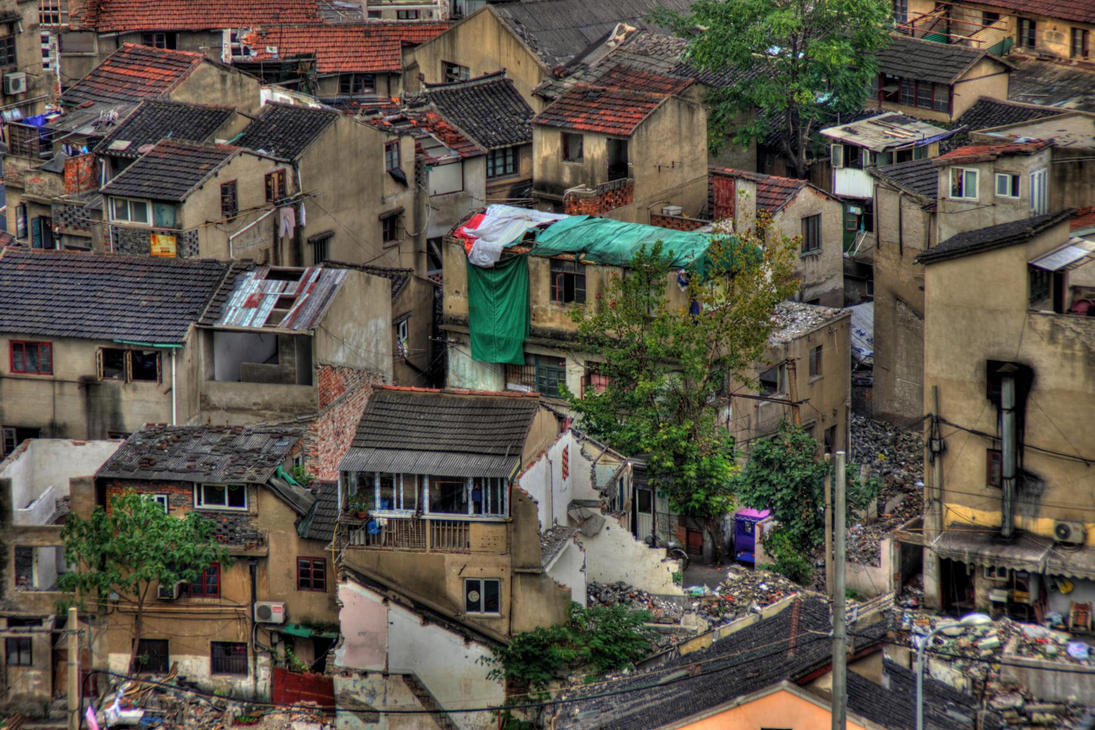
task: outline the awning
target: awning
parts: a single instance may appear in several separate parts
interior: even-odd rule
[[[1045,572],[1050,575],[1060,575],[1068,577],[1095,580],[1095,549],[1089,548],[1070,549],[1060,546],[1055,546],[1049,553],[1046,559]]]
[[[1079,238],[1071,238],[1069,243],[1028,262],[1031,266],[1048,271],[1072,270],[1089,262],[1095,258],[1095,241]]]
[[[932,543],[932,549],[938,556],[976,565],[1005,567],[1039,573],[1044,572],[1046,558],[1054,544],[1047,538],[1022,533],[1010,540],[1003,539],[996,528],[986,529],[963,526],[942,532]]]
[[[428,452],[417,450],[407,450],[364,448],[350,448],[339,463],[339,471],[362,471],[464,477],[510,477],[519,462],[519,455],[507,456],[445,452]]]
[[[329,638],[338,638],[338,632],[324,631],[318,631],[306,626],[295,624],[287,624],[277,629],[278,633],[304,638],[312,637]]]

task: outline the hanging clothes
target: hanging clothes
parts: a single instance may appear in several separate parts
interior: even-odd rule
[[[305,204],[302,200],[299,205],[298,225],[302,228],[307,226],[306,217],[306,211]]]
[[[296,225],[296,218],[294,209],[292,205],[279,208],[280,221],[279,230],[279,236],[284,237],[288,237],[294,232]]]

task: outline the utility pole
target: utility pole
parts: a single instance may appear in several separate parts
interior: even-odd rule
[[[846,658],[847,654],[846,638],[845,582],[846,560],[845,521],[846,517],[845,470],[845,451],[836,451],[835,493],[833,501],[834,541],[834,568],[835,578],[833,590],[833,627],[832,686],[832,730],[844,730],[846,725]]]
[[[793,424],[797,426],[801,424],[801,413],[798,398],[797,367],[794,359],[790,358],[786,360],[786,370],[788,379],[789,393],[792,409],[792,416]]]
[[[940,395],[938,385],[933,385],[931,390],[932,406],[927,443],[929,461],[931,465],[931,475],[924,487],[923,527],[924,541],[922,564],[924,588],[924,607],[938,609],[941,605],[939,565],[931,546],[942,529],[942,495],[944,475],[942,455],[945,449],[941,428]]]
[[[824,527],[825,583],[826,593],[832,602],[834,596],[834,582],[833,569],[834,565],[833,554],[833,532],[832,489],[831,454],[825,453],[824,458],[827,467],[824,486],[824,498],[825,504]]]
[[[66,629],[68,663],[67,682],[67,690],[68,730],[80,730],[80,712],[82,704],[79,689],[79,645],[78,612],[76,606],[69,606]]]

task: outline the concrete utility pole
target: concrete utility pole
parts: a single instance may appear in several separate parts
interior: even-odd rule
[[[78,610],[74,605],[68,608],[68,616],[66,628],[68,664],[67,681],[67,694],[68,726],[69,730],[80,730],[80,719],[81,701],[79,689],[79,645]]]
[[[845,598],[846,558],[845,523],[846,519],[845,468],[845,451],[837,451],[835,462],[835,493],[833,501],[834,545],[835,554],[833,558],[835,578],[833,590],[833,628],[832,685],[832,730],[844,730],[846,723],[846,651],[846,621]]]
[[[827,468],[824,487],[824,499],[825,503],[824,528],[825,583],[826,593],[832,602],[834,596],[834,580],[833,569],[834,565],[833,554],[833,532],[832,489],[831,460],[831,454],[826,453],[824,457]]]

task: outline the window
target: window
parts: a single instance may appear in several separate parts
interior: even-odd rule
[[[16,207],[15,211],[16,225],[16,238],[20,240],[25,240],[28,233],[28,217],[26,203],[19,203]]]
[[[894,22],[899,25],[907,23],[908,15],[908,0],[894,0],[893,5],[893,14]]]
[[[192,581],[187,586],[187,594],[193,597],[220,597],[220,564],[214,563],[204,570]]]
[[[397,20],[415,20],[419,19],[419,10],[396,10]]]
[[[950,92],[950,87],[944,84],[933,84],[933,98],[932,109],[941,112],[950,113],[951,109]]]
[[[287,195],[287,178],[285,169],[279,169],[266,174],[265,179],[265,194],[267,202],[272,202],[284,199]]]
[[[954,199],[978,200],[978,171],[973,169],[959,168],[955,167],[950,169],[951,185],[950,197]]]
[[[1000,16],[998,12],[986,11],[982,11],[982,15],[981,22],[982,26],[987,27],[994,25],[999,20]]]
[[[562,133],[562,152],[563,160],[572,162],[581,161],[583,158],[583,138],[581,134],[566,133]]]
[[[809,351],[809,377],[817,377],[823,375],[822,364],[822,357],[823,349],[820,344]]]
[[[1030,306],[1046,305],[1049,299],[1050,295],[1052,279],[1052,272],[1033,266],[1028,266],[1028,302]]]
[[[585,303],[585,296],[586,278],[584,265],[577,262],[554,259],[550,259],[551,293],[552,301],[560,304],[571,303]]]
[[[591,367],[587,371],[583,378],[582,387],[582,391],[583,397],[585,392],[591,392],[604,393],[611,379],[610,377]]]
[[[831,426],[826,428],[823,435],[824,441],[823,445],[824,447],[825,453],[833,453],[836,448],[837,426]]]
[[[781,363],[771,367],[760,374],[759,379],[759,389],[760,395],[767,396],[774,396],[784,393],[786,389],[786,372],[784,363]]]
[[[821,235],[821,227],[822,219],[820,214],[816,214],[801,218],[802,230],[802,245],[801,250],[803,254],[820,251],[822,242]]]
[[[409,334],[409,315],[396,322],[396,336],[399,341],[404,343],[407,341]]]
[[[214,641],[209,643],[211,648],[211,659],[210,670],[212,674],[223,674],[248,675],[247,643],[239,642],[218,642]]]
[[[326,592],[326,563],[324,558],[297,558],[297,578],[298,590]]]
[[[427,513],[432,514],[451,514],[502,517],[508,513],[508,481],[501,477],[476,477],[430,476],[429,481],[429,501]],[[385,498],[384,483],[382,480],[377,496],[382,502]],[[411,475],[404,475],[404,487],[407,482]],[[394,492],[394,498],[398,498],[398,492]]]
[[[143,494],[144,497],[160,505],[165,513],[168,513],[169,509],[169,494]]]
[[[462,81],[470,79],[470,71],[468,67],[446,61],[442,61],[442,80],[446,83]]]
[[[309,242],[312,246],[312,259],[313,265],[318,265],[323,263],[328,260],[330,255],[329,248],[329,244],[333,237],[333,232],[327,232],[308,238]]]
[[[401,168],[400,151],[398,141],[389,141],[385,147],[385,165],[387,172]]]
[[[1002,470],[1001,451],[997,449],[986,449],[986,484],[989,486],[998,487],[1002,487]]]
[[[374,74],[368,73],[345,73],[339,75],[339,94],[344,95],[369,94],[375,93],[376,87],[376,79]]]
[[[473,579],[469,578],[464,580],[465,604],[466,613],[499,613],[500,607],[500,579]]]
[[[52,375],[52,343],[42,342],[12,341],[10,345],[10,364],[11,372],[18,373],[48,375]]]
[[[997,197],[1018,198],[1020,194],[1020,177],[1018,174],[1004,173],[995,173],[995,194]]]
[[[40,25],[62,25],[68,23],[67,0],[39,0],[39,21]]]
[[[506,388],[522,390],[532,390],[549,397],[560,397],[559,385],[566,383],[565,359],[561,358],[537,355],[528,355],[525,361],[530,363],[524,366],[510,364],[506,366]]]
[[[1048,195],[1046,171],[1044,168],[1030,173],[1030,207],[1032,212],[1036,215],[1046,214],[1048,208]]]
[[[229,485],[204,484],[195,486],[194,490],[195,496],[195,507],[210,509],[235,509],[240,510],[247,509],[247,493],[246,486],[241,484]]]
[[[137,657],[138,671],[154,673],[165,673],[169,671],[169,641],[165,639],[140,639],[138,643]]]
[[[385,511],[399,511],[414,512],[419,509],[420,478],[418,475],[363,472],[358,475],[358,496],[356,503],[368,510]]]
[[[15,39],[14,35],[0,36],[0,65],[15,65],[17,62],[15,47]]]
[[[97,375],[100,380],[121,380],[127,382],[160,382],[160,354],[156,351],[145,351],[114,348],[101,348],[97,354]]]
[[[145,224],[150,224],[149,205],[148,201],[140,200],[133,200],[122,198],[111,198],[110,214],[111,220],[118,221],[124,221]]]
[[[486,163],[486,172],[487,178],[494,178],[503,176],[516,174],[517,170],[517,156],[515,147],[508,147],[489,151]]]
[[[222,218],[230,219],[238,215],[239,210],[238,203],[237,184],[235,180],[221,184],[220,188],[221,214]]]
[[[1023,48],[1034,49],[1036,46],[1036,25],[1033,20],[1026,18],[1019,18],[1018,23],[1018,30],[1019,34],[1018,45]]]
[[[1071,30],[1070,56],[1073,58],[1088,58],[1089,54],[1089,32],[1087,29],[1073,28]]]
[[[5,638],[5,646],[6,662],[8,666],[30,666],[33,664],[32,645],[32,638],[29,636],[19,636]]]
[[[911,79],[902,78],[900,82],[900,103],[904,105],[915,106],[917,102],[916,83]]]
[[[31,244],[32,248],[45,249],[55,249],[52,220],[50,217],[42,216],[37,216],[31,219]]]
[[[177,49],[177,34],[170,32],[144,32],[141,37],[141,44],[147,46],[163,49]]]
[[[386,245],[390,245],[398,243],[400,239],[401,219],[400,212],[387,214],[381,218],[382,236],[382,242]]]

